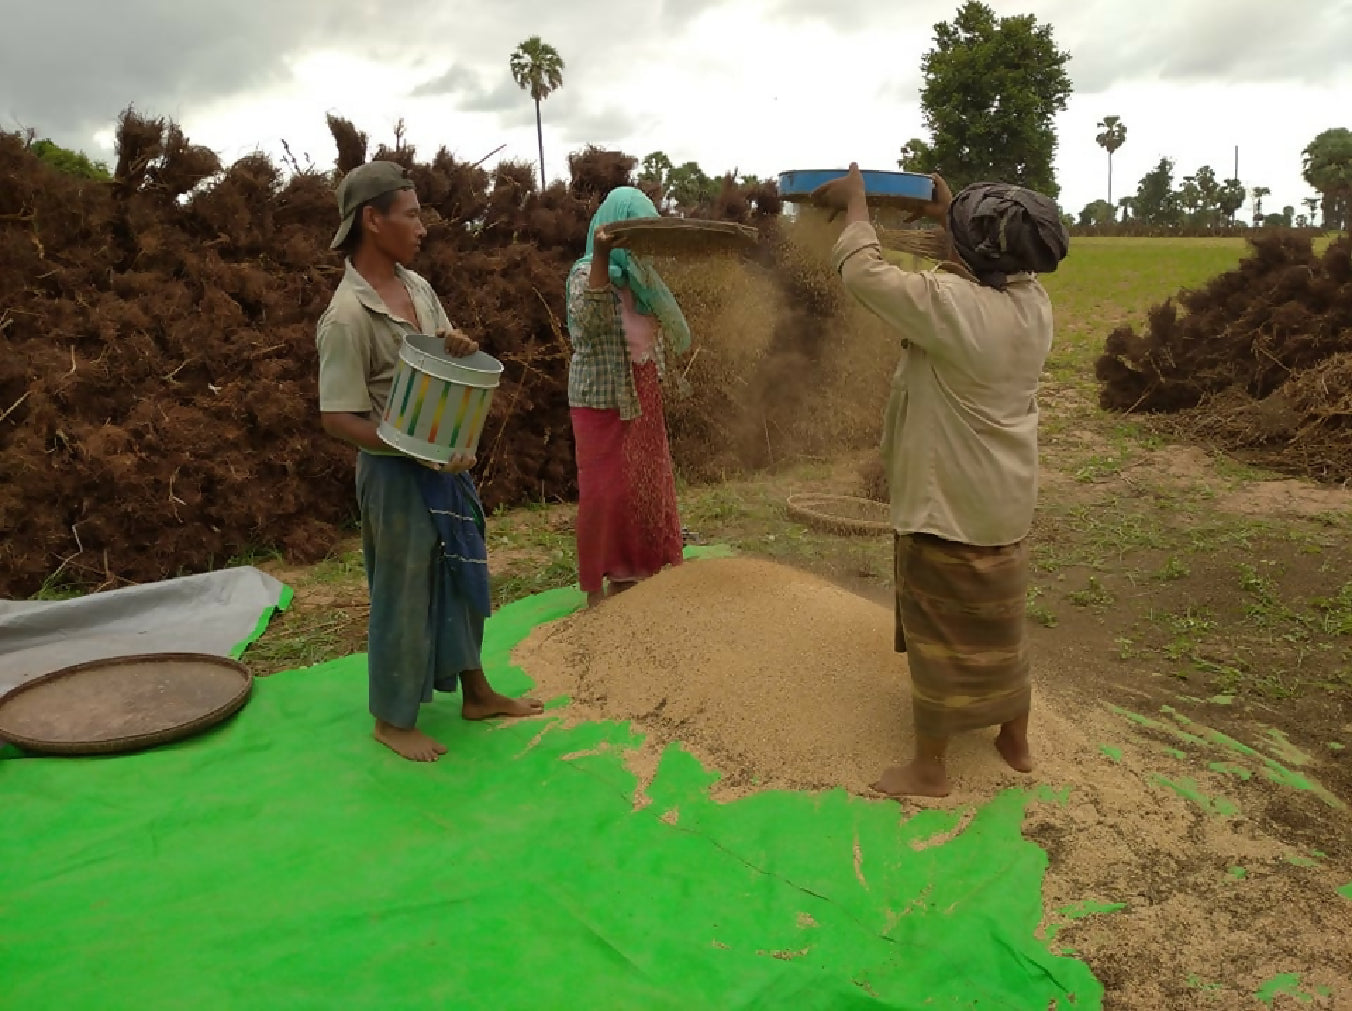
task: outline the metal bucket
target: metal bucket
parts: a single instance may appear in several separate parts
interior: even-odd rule
[[[482,350],[461,359],[446,356],[442,339],[420,334],[408,334],[402,346],[387,405],[377,432],[383,442],[402,453],[432,462],[444,463],[457,453],[475,453],[492,401],[504,366]]]

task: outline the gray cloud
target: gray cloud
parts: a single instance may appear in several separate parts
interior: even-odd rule
[[[456,109],[464,112],[505,114],[503,125],[517,125],[524,107],[533,108],[533,104],[504,67],[495,74],[489,74],[461,65],[455,65],[435,78],[417,86],[409,93],[411,98],[446,97]],[[491,86],[485,83],[486,79],[494,82]]]
[[[598,30],[617,16],[613,0],[584,0],[546,5],[537,0],[407,0],[397,8],[367,0],[241,0],[211,5],[185,0],[49,0],[9,5],[0,39],[0,126],[29,125],[61,142],[88,148],[90,135],[131,102],[148,112],[184,117],[204,103],[240,96],[289,79],[287,59],[325,47],[427,70],[427,78],[409,97],[445,101],[461,111],[497,116],[503,128],[534,123],[534,106],[512,81],[506,63],[513,47],[535,33],[556,46],[566,62],[564,89],[545,102],[543,116],[573,141],[598,140],[633,129],[637,119],[613,108],[619,101],[607,88],[613,72],[629,64],[662,58],[700,59],[700,54],[672,52],[672,40],[690,21],[733,0],[631,0],[623,9],[624,35]],[[1054,28],[1058,41],[1074,55],[1069,68],[1079,93],[1093,93],[1121,83],[1159,78],[1172,81],[1328,81],[1339,73],[1352,73],[1352,5],[1344,0],[1175,0],[1145,8],[1122,0],[990,0],[1001,15],[1031,11]],[[908,4],[879,5],[876,0],[768,0],[763,16],[783,21],[810,20],[841,30],[895,33],[897,50],[884,93],[907,105],[916,100],[920,57],[932,39],[932,24],[953,16],[957,0],[913,0]]]
[[[435,78],[417,86],[410,93],[410,97],[459,96],[469,94],[477,95],[484,91],[479,76],[476,72],[462,65],[452,65],[449,69]]]
[[[1323,83],[1340,73],[1352,73],[1352,3],[1342,0],[1170,0],[1147,6],[1116,0],[987,0],[1000,16],[1030,13],[1052,28],[1058,44],[1072,55],[1069,70],[1078,92],[1095,93],[1120,83],[1157,78],[1174,82],[1274,82]],[[791,21],[817,21],[842,32],[863,30],[897,32],[899,66],[909,61],[918,74],[920,58],[933,42],[932,25],[953,18],[957,0],[921,0],[880,8],[875,0],[774,0],[766,16]]]
[[[1073,55],[1070,71],[1078,92],[1095,93],[1117,84],[1153,78],[1176,83],[1327,83],[1339,74],[1352,72],[1352,5],[1336,0],[1230,0],[1198,0],[1155,7],[1144,23],[1134,10],[1111,0],[1061,0],[1066,18],[1064,32],[1058,30],[1058,39]]]
[[[89,132],[110,122],[122,108],[132,103],[151,112],[177,114],[198,103],[269,85],[286,77],[284,56],[338,41],[380,37],[380,26],[388,17],[366,0],[329,0],[321,7],[304,0],[239,0],[235,3],[203,5],[172,0],[55,0],[43,3],[9,5],[0,39],[0,113],[55,137],[84,142]]]
[[[610,107],[568,116],[562,123],[562,135],[565,142],[571,144],[595,144],[599,146],[614,145],[624,138],[634,135],[642,124],[639,116],[622,109]],[[542,114],[547,114],[549,109],[547,104],[542,107]]]
[[[533,104],[528,93],[522,90],[505,70],[502,76],[491,88],[481,88],[456,105],[465,112],[503,113],[519,112],[523,108],[533,108]]]
[[[286,59],[326,47],[409,64],[451,67],[419,87],[414,97],[448,96],[464,111],[505,114],[508,121],[533,120],[533,106],[516,88],[507,71],[508,53],[529,35],[539,34],[559,49],[568,63],[565,84],[585,86],[618,62],[651,55],[688,21],[725,0],[664,0],[625,8],[625,29],[633,38],[622,47],[595,29],[617,16],[612,0],[582,0],[545,7],[536,0],[407,0],[396,7],[365,0],[235,0],[221,5],[178,0],[48,0],[44,2],[8,5],[0,38],[0,127],[30,126],[62,143],[88,148],[91,133],[107,125],[130,103],[150,113],[182,117],[201,104],[245,94],[289,79]]]

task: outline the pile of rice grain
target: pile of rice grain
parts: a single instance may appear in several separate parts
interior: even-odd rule
[[[893,612],[810,574],[759,559],[709,559],[672,568],[601,605],[536,630],[518,649],[515,658],[535,681],[543,699],[566,695],[573,699],[568,718],[629,720],[656,747],[678,740],[724,777],[716,792],[725,796],[756,788],[827,789],[842,786],[856,794],[877,796],[868,788],[885,767],[907,758],[913,736],[906,659],[893,651]],[[958,737],[953,746],[954,787],[981,791],[1029,782],[1005,768],[992,746],[994,730]],[[1052,737],[1063,752],[1082,738],[1058,733]]]

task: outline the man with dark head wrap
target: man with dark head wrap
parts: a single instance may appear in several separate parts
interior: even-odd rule
[[[869,214],[862,176],[854,165],[849,174],[814,193],[815,203],[847,212],[847,223],[833,251],[833,262],[849,292],[899,333],[902,351],[884,421],[883,445],[895,535],[896,649],[909,655],[916,743],[913,761],[886,770],[874,788],[889,795],[947,796],[949,788],[945,759],[948,738],[955,733],[999,725],[996,747],[1010,767],[1025,773],[1033,769],[1027,734],[1031,689],[1025,625],[1029,531],[1037,495],[1037,385],[1053,338],[1050,298],[1034,274],[1053,271],[1068,252],[1068,238],[1054,202],[1025,188],[995,184],[975,184],[953,198],[942,179],[934,176],[934,197],[911,207],[912,218],[931,217],[947,230],[954,259],[929,272],[907,272],[884,259]]]
[[[982,284],[1006,291],[1009,275],[1024,272],[1053,272],[1068,252],[1068,236],[1056,204],[1044,195],[1021,187],[995,183],[978,183],[963,189],[952,202],[946,217],[947,226],[956,254]]]

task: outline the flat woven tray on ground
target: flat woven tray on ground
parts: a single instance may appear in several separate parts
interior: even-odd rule
[[[678,257],[747,252],[756,246],[759,235],[757,228],[730,222],[683,218],[656,217],[630,219],[607,226],[607,231],[625,239],[624,248],[643,256]]]
[[[159,653],[98,660],[67,667],[24,683],[0,699],[0,737],[30,751],[51,754],[104,754],[133,750],[184,738],[225,720],[244,705],[252,689],[252,677],[248,669],[236,661],[213,655],[189,653]]]
[[[875,535],[890,534],[893,529],[890,518],[890,510],[887,504],[853,496],[812,493],[800,493],[788,496],[786,507],[788,514],[806,525],[831,533],[846,535]]]

